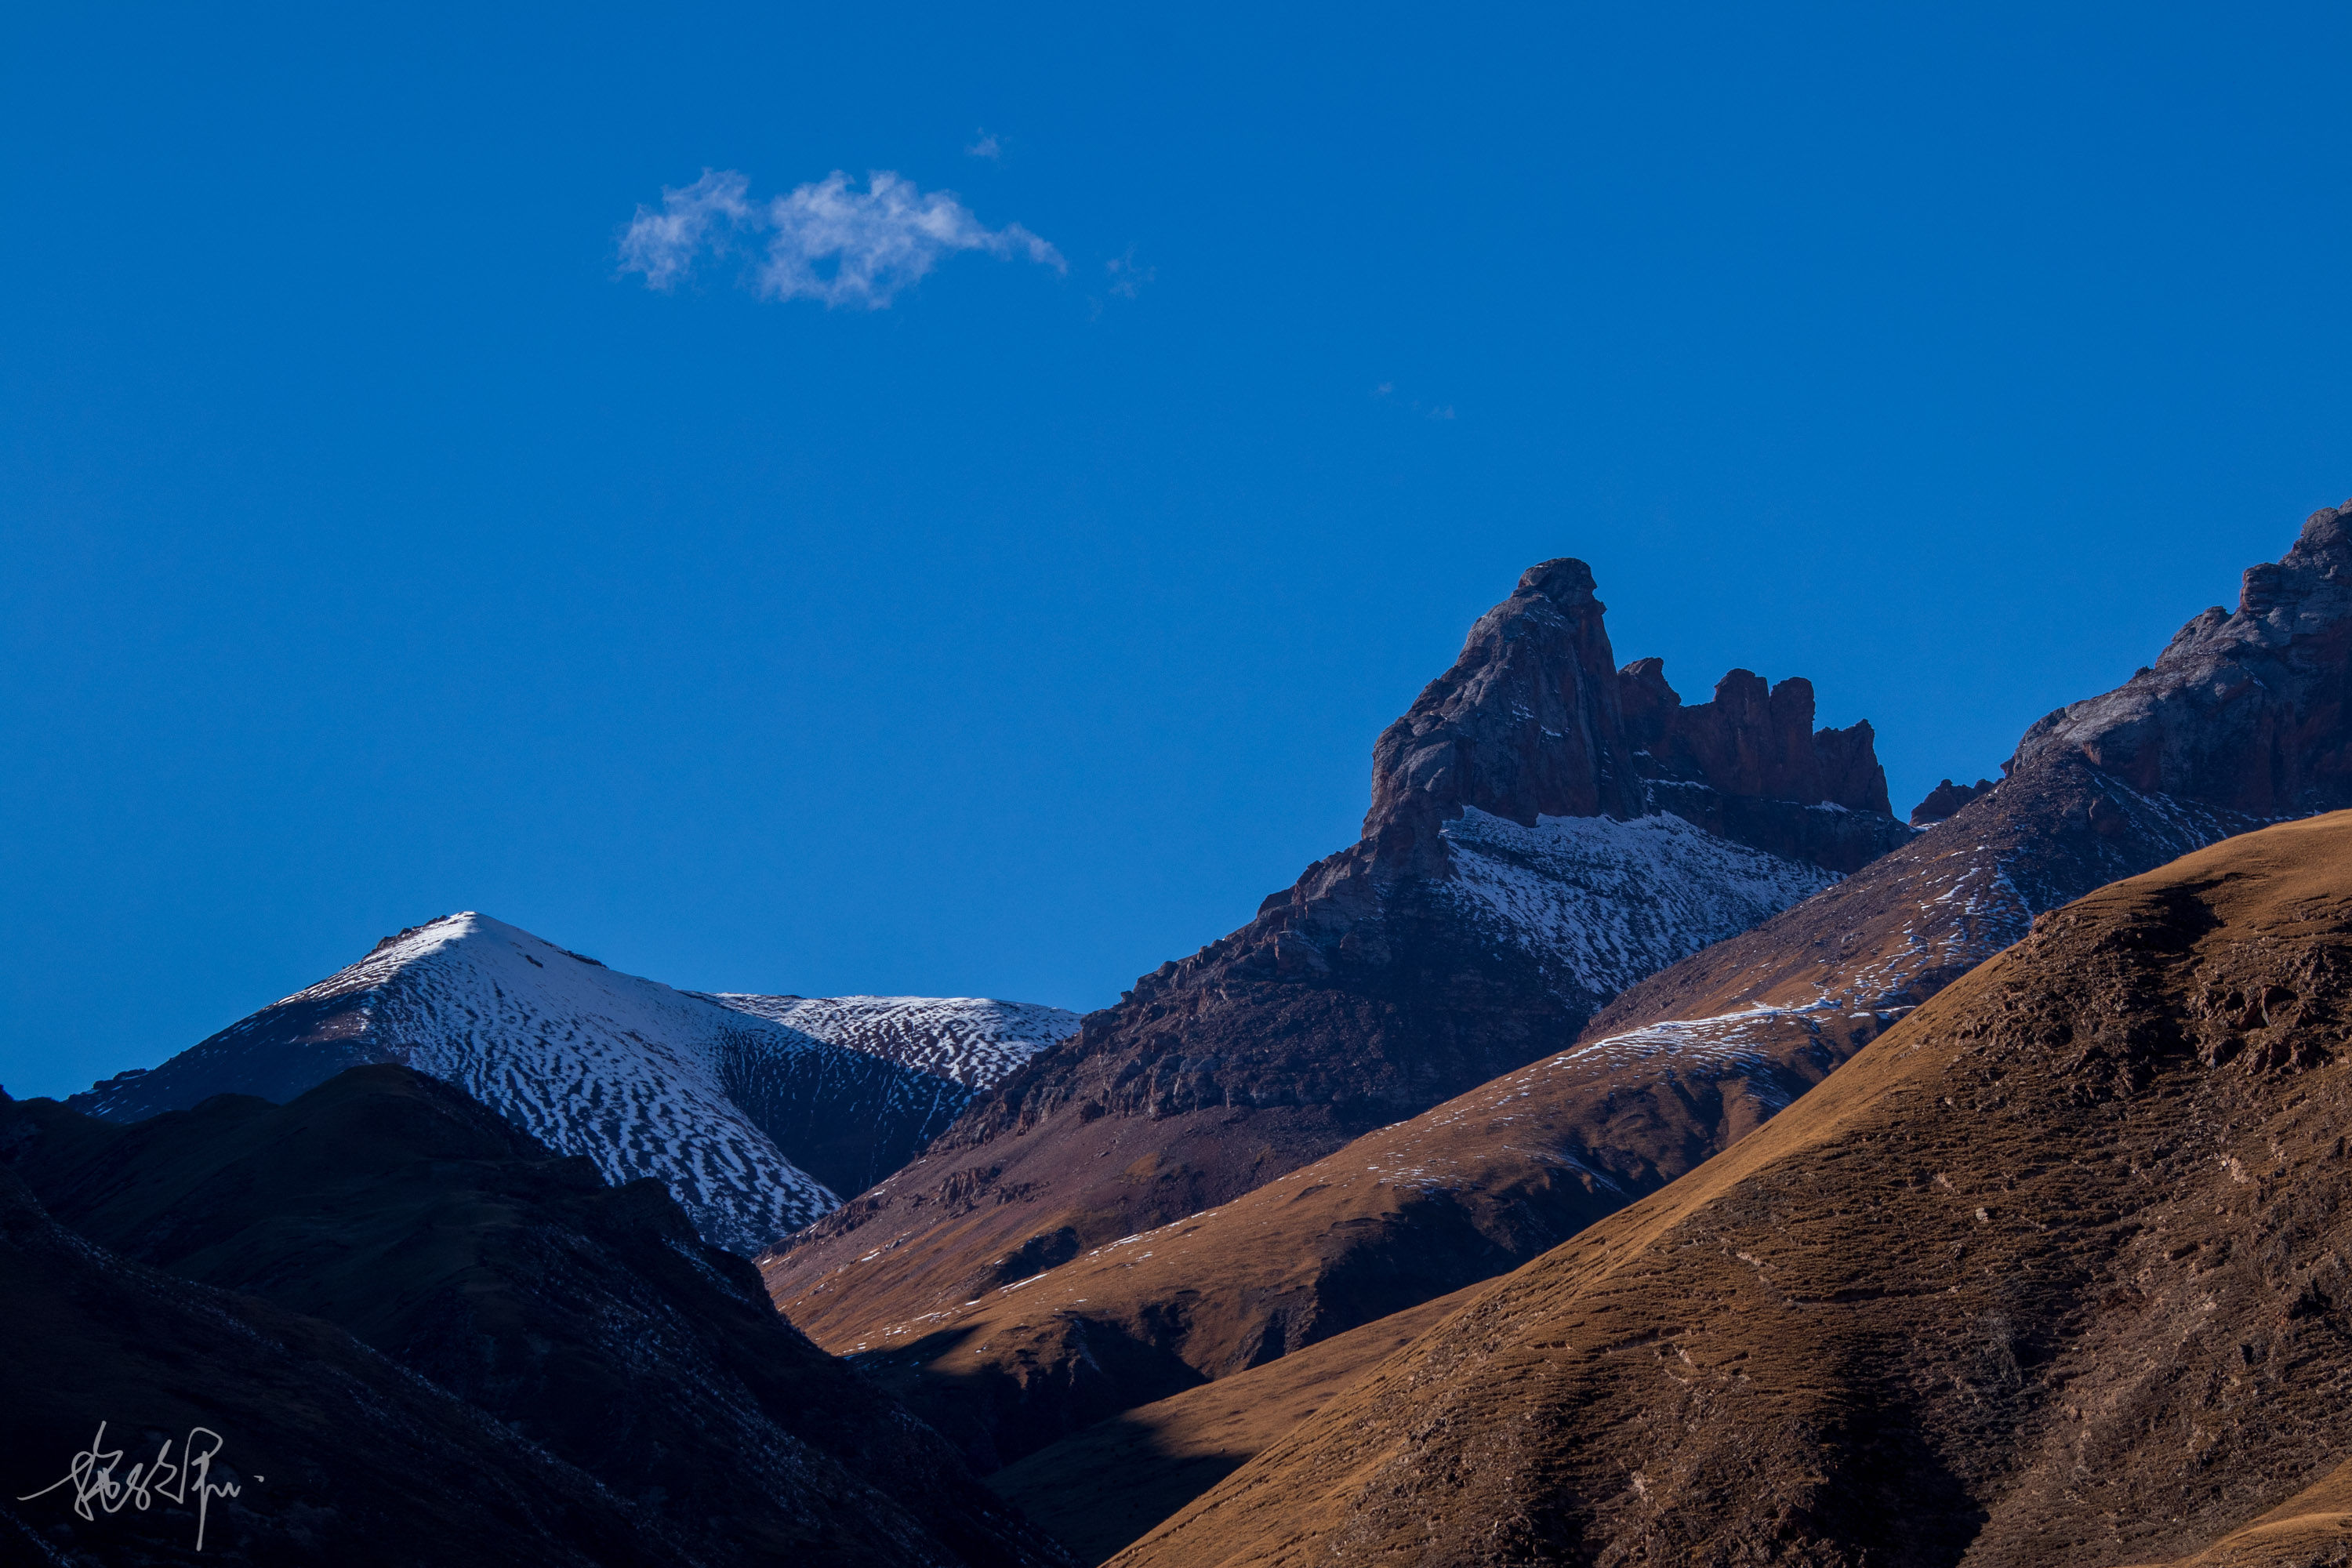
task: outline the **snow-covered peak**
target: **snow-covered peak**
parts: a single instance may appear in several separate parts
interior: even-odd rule
[[[613,971],[595,960],[559,947],[522,929],[470,910],[445,916],[384,938],[364,958],[274,1005],[325,1000],[378,989],[410,970],[453,974],[463,969],[481,980],[532,996],[550,1007],[611,1012],[615,1018],[630,1018],[643,1010],[698,1012],[700,999],[661,984]]]

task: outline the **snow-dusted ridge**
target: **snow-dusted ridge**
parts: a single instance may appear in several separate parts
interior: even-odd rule
[[[986,1089],[1009,1076],[1034,1055],[1077,1033],[1081,1020],[1077,1014],[1054,1006],[983,998],[851,995],[829,998],[719,993],[706,998],[727,1007],[777,1023],[835,1045],[866,1052],[975,1090]]]
[[[1447,885],[1471,918],[1538,958],[1559,982],[1605,998],[1715,942],[1739,934],[1841,879],[1835,873],[1717,837],[1677,816],[1663,814],[1622,821],[1605,816],[1539,817],[1532,828],[1469,806],[1443,826],[1454,873]]]
[[[611,1182],[663,1180],[709,1242],[749,1253],[839,1205],[839,1195],[803,1164],[852,1172],[844,1191],[866,1185],[867,1165],[902,1162],[981,1088],[1076,1026],[1062,1010],[974,999],[710,997],[620,973],[484,914],[466,910],[399,932],[343,970],[264,1009],[150,1071],[121,1075],[74,1099],[77,1108],[114,1120],[133,1120],[234,1091],[282,1101],[359,1062],[397,1062],[457,1085],[561,1153],[588,1157]]]

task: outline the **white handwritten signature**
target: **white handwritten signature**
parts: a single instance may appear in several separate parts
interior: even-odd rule
[[[212,1463],[225,1444],[219,1434],[200,1426],[190,1430],[178,1462],[170,1459],[173,1441],[165,1438],[152,1464],[135,1464],[117,1477],[125,1452],[103,1447],[107,1423],[101,1421],[90,1447],[74,1455],[67,1475],[46,1488],[16,1499],[23,1502],[70,1486],[74,1510],[83,1520],[94,1520],[93,1503],[110,1515],[131,1504],[144,1512],[158,1497],[184,1507],[193,1489],[199,1514],[195,1551],[202,1552],[210,1499],[238,1496],[241,1488],[234,1482],[213,1483],[209,1479]]]

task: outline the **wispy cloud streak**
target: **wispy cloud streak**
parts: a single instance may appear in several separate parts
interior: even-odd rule
[[[734,171],[707,171],[693,185],[665,189],[659,209],[640,205],[619,242],[621,270],[643,275],[648,288],[667,290],[706,260],[740,254],[752,258],[746,283],[766,299],[812,299],[829,306],[879,310],[954,253],[971,251],[1039,263],[1066,273],[1066,261],[1051,244],[1016,223],[992,231],[948,191],[923,192],[893,172],[875,171],[860,192],[842,171],[762,202],[750,198],[747,177]]]

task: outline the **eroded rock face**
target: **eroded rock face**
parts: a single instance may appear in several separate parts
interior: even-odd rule
[[[1827,803],[1885,816],[1891,814],[1883,768],[1874,756],[1874,733],[1866,720],[1843,730],[1813,730],[1814,693],[1811,681],[1792,677],[1774,686],[1748,670],[1734,668],[1717,683],[1711,702],[1687,708],[1665,680],[1661,659],[1646,658],[1628,666],[1619,676],[1630,738],[1645,760],[1644,777],[1699,783],[1727,795],[1754,795],[1808,804]]]
[[[1512,595],[1475,622],[1454,667],[1430,685],[1374,744],[1372,799],[1362,830],[1367,841],[1413,831],[1412,846],[1427,848],[1426,831],[1467,805],[1531,826],[1539,816],[1633,817],[1643,814],[1643,797],[1625,731],[1613,657],[1589,566],[1565,557],[1528,568]]]
[[[1773,684],[1744,668],[1726,674],[1708,702],[1686,707],[1654,658],[1617,668],[1587,564],[1565,557],[1529,568],[1510,597],[1475,623],[1458,658],[1375,742],[1372,800],[1362,832],[1387,867],[1443,874],[1439,826],[1473,808],[1532,827],[1541,816],[1634,817],[1663,812],[1685,817],[1721,837],[1845,873],[1908,837],[1894,821],[1870,724],[1815,731],[1813,686],[1801,677]]]
[[[1874,733],[1866,720],[1843,729],[1813,729],[1814,694],[1811,681],[1794,677],[1773,685],[1750,671],[1734,668],[1718,682],[1710,702],[1686,707],[1665,679],[1661,659],[1639,659],[1619,673],[1620,700],[1648,810],[1674,814],[1727,838],[1842,873],[1853,872],[1910,837],[1892,820],[1883,767],[1874,755]]]

